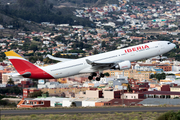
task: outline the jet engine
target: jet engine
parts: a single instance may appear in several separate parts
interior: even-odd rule
[[[125,61],[118,63],[112,68],[116,69],[123,70],[131,68],[131,62],[129,61]]]

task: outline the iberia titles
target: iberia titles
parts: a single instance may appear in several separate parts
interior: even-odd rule
[[[147,45],[143,45],[145,46],[140,46],[131,48],[124,50],[126,54],[127,53],[135,51],[142,50],[150,47]]]

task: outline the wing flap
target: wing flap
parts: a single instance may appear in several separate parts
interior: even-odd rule
[[[95,62],[91,61],[88,59],[86,59],[86,62],[91,65],[94,66],[98,66],[111,67],[115,65],[115,63],[109,62],[105,63]]]

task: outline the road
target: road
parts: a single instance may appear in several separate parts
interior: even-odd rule
[[[123,107],[125,108],[121,107],[105,107],[103,108],[73,108],[52,109],[53,108],[49,109],[41,110],[42,109],[25,110],[22,109],[18,110],[1,110],[1,115],[20,115],[37,114],[58,114],[63,113],[68,114],[85,113],[107,113],[112,112],[110,113],[119,112],[149,112],[147,111],[152,112],[165,112],[171,110],[177,111],[180,110],[180,107]]]

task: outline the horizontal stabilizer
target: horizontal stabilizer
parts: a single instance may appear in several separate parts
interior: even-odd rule
[[[30,77],[31,76],[31,72],[26,72],[20,75],[24,76],[22,77]]]

